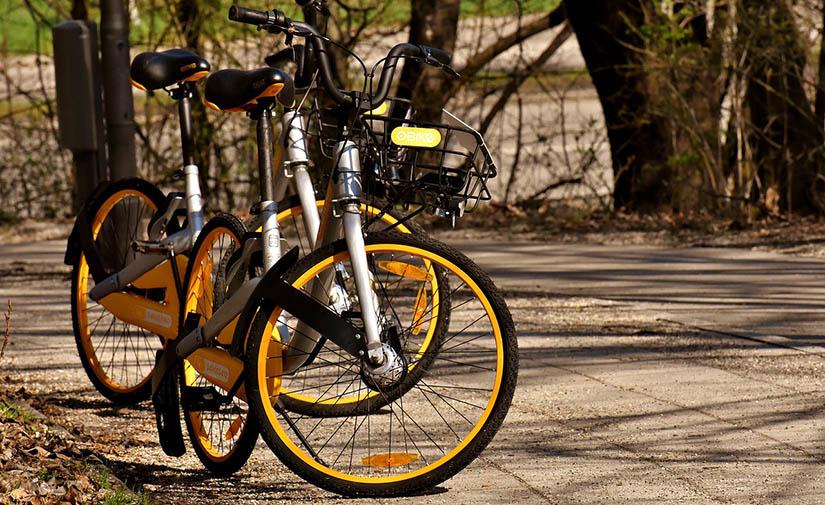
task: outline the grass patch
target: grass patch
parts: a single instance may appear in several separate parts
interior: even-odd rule
[[[148,496],[142,493],[135,493],[124,486],[118,486],[106,495],[102,501],[102,505],[150,505],[154,503]]]
[[[16,421],[22,421],[25,423],[29,423],[34,421],[38,418],[15,405],[9,404],[1,400],[0,401],[0,417]]]
[[[513,0],[461,0],[461,16],[466,17],[489,16],[500,16],[517,14],[519,11],[519,3],[523,14],[530,14],[544,12],[548,12],[557,7],[561,2],[561,0],[523,0],[519,1]]]
[[[108,469],[104,468],[92,473],[91,472],[90,477],[93,483],[102,489],[107,489],[107,490],[112,488],[110,479],[111,475]]]
[[[153,505],[155,502],[150,499],[145,493],[138,493],[119,483],[113,486],[111,473],[106,468],[102,468],[97,471],[90,473],[89,475],[93,483],[99,488],[107,491],[101,503],[103,505]]]
[[[51,26],[68,20],[71,3],[67,0],[28,0],[29,6],[19,0],[0,0],[0,49],[12,54],[32,54],[39,48],[41,53],[52,54]],[[166,4],[138,0],[136,18],[134,12],[126,13],[134,18],[130,21],[130,40],[133,45],[157,43],[165,34],[167,42],[180,43],[167,40],[175,30],[170,25],[172,18]],[[461,0],[461,17],[514,15],[520,11],[525,14],[548,12],[558,6],[561,0]],[[352,13],[353,21],[359,22],[366,16],[375,26],[404,24],[410,20],[410,3],[405,1],[383,0],[355,0],[347,3],[356,9]],[[214,2],[200,2],[201,14],[205,20],[200,33],[225,41],[250,35],[250,27],[228,21],[226,17],[228,9],[236,1],[221,0]],[[291,17],[302,20],[299,8],[292,4],[277,5]],[[100,23],[99,9],[93,5],[89,12],[89,18]],[[248,5],[262,9],[271,9],[272,5],[254,0]],[[343,18],[348,14],[342,10],[337,14]]]
[[[588,72],[584,69],[579,70],[540,72],[533,74],[524,82],[520,88],[521,92],[541,91],[543,87],[558,88],[565,88],[592,87],[592,82]],[[474,75],[468,84],[472,89],[489,89],[503,86],[510,82],[512,76],[506,73],[494,72],[480,73]]]
[[[39,480],[46,482],[56,477],[57,473],[53,471],[50,471],[44,468],[42,468],[37,471],[36,476]]]
[[[51,53],[51,34],[50,27],[54,24],[66,19],[66,16],[61,14],[47,0],[30,0],[31,10],[21,0],[0,0],[0,47],[11,53],[35,53],[39,45],[41,52]],[[56,2],[61,9],[63,2]]]

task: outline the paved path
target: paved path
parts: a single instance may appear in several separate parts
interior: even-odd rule
[[[625,302],[681,323],[733,334],[770,338],[783,337],[793,344],[812,345],[822,342],[825,333],[825,258],[797,257],[730,248],[691,248],[681,249],[627,245],[615,246],[521,242],[498,244],[481,243],[464,240],[450,242],[479,262],[502,288],[594,297]]]
[[[734,249],[684,249],[515,242],[486,244],[450,240],[489,271],[497,284],[505,290],[519,330],[522,363],[518,391],[505,426],[481,458],[433,495],[385,501],[417,504],[546,503],[786,503],[817,504],[825,502],[825,391],[822,387],[821,322],[825,315],[825,260],[784,256]],[[0,246],[0,303],[11,297],[14,304],[12,344],[1,367],[30,390],[61,407],[78,409],[89,432],[116,431],[121,418],[93,395],[78,363],[71,333],[66,268],[61,266],[63,242]],[[207,493],[218,484],[203,479],[196,461],[164,458],[153,442],[147,409],[129,412],[145,426],[145,462],[127,454],[120,463],[145,476],[139,480],[165,502],[198,503],[256,503],[255,499],[308,503],[330,496],[292,477],[261,448],[245,471],[216,497]]]

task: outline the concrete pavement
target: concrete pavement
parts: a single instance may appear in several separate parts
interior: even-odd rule
[[[681,249],[632,245],[608,246],[589,244],[551,244],[531,242],[492,243],[442,238],[466,253],[486,269],[502,289],[525,290],[577,296],[586,296],[629,303],[658,317],[697,327],[737,335],[789,340],[789,344],[810,346],[822,343],[825,331],[825,258],[799,257],[732,248],[691,248]]]
[[[505,425],[482,457],[431,495],[390,500],[346,500],[350,503],[480,504],[485,503],[784,503],[817,504],[825,501],[825,391],[822,387],[821,320],[825,320],[825,260],[785,256],[737,249],[686,249],[522,242],[484,243],[450,240],[485,268],[505,292],[519,332],[521,363],[519,386]],[[0,368],[32,393],[57,407],[52,416],[77,415],[92,436],[136,430],[137,450],[107,457],[118,468],[128,470],[159,502],[244,504],[285,500],[293,504],[337,499],[288,474],[262,446],[230,487],[204,479],[195,458],[176,460],[164,457],[153,440],[151,412],[142,407],[117,414],[90,389],[74,350],[68,302],[68,268],[61,266],[63,242],[49,242],[0,246],[0,303],[11,297],[14,304],[11,345]]]

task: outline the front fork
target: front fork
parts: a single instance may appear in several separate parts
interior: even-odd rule
[[[381,344],[378,314],[378,301],[373,290],[362,228],[360,205],[363,195],[359,154],[357,146],[351,141],[342,141],[337,144],[335,157],[338,161],[333,179],[332,195],[328,196],[325,208],[325,218],[321,223],[318,239],[322,244],[330,242],[339,236],[339,226],[343,226],[343,232],[348,250],[364,328],[364,334],[358,336],[365,339],[367,358],[371,365],[378,367],[386,362],[386,351]],[[287,348],[288,350],[284,366],[284,373],[292,373],[306,361],[317,344],[319,336],[304,323],[299,322]],[[321,300],[329,300],[337,304],[335,299],[341,290],[335,281],[334,270],[327,270],[324,275],[318,277],[310,288],[312,296]],[[333,207],[340,210],[340,219],[330,219]]]
[[[361,182],[361,171],[359,153],[356,145],[351,141],[343,141],[336,146],[337,171],[334,183],[335,201],[340,202],[344,235],[349,253],[352,271],[360,305],[369,360],[373,365],[380,365],[384,362],[377,313],[377,301],[374,296],[366,252],[361,218],[360,205],[363,194]]]
[[[362,228],[360,205],[363,195],[360,160],[357,146],[351,141],[341,141],[336,146],[337,169],[334,181],[334,192],[336,201],[341,203],[343,229],[351,264],[363,321],[368,357],[372,365],[379,366],[384,363],[385,359],[380,338],[377,301],[373,291]]]

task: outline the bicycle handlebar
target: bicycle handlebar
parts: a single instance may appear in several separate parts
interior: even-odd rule
[[[277,33],[281,31],[306,38],[311,41],[315,51],[323,87],[336,102],[342,105],[355,105],[371,110],[378,106],[385,100],[392,82],[398,59],[402,57],[419,57],[432,66],[449,68],[452,56],[449,52],[427,46],[405,43],[397,44],[388,52],[380,77],[376,94],[372,95],[341,90],[334,84],[328,51],[324,39],[313,25],[288,19],[283,12],[278,10],[259,11],[234,5],[229,8],[229,20],[254,25]]]

